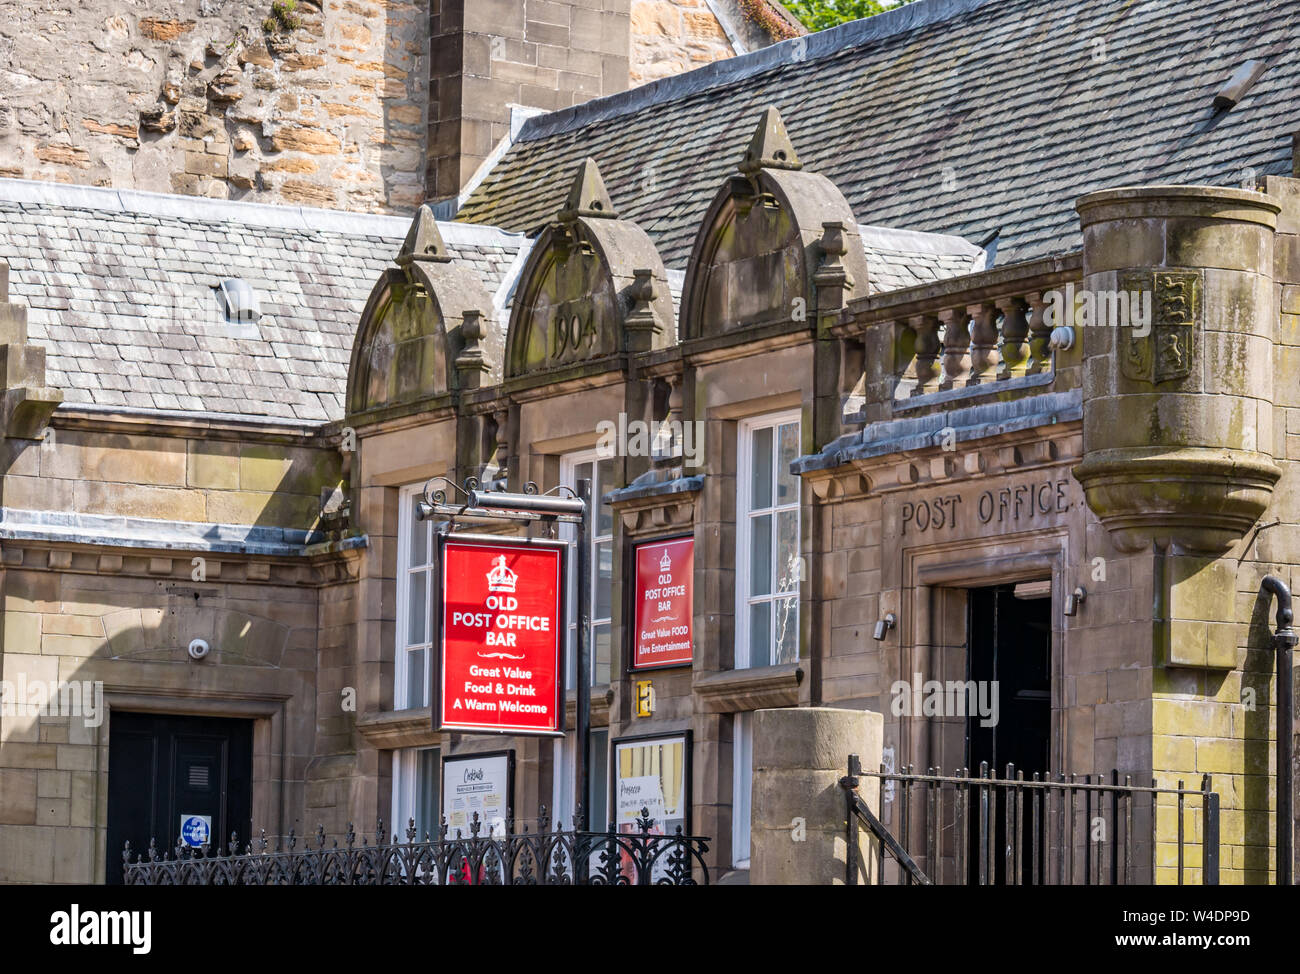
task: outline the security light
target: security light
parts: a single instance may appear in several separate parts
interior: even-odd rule
[[[894,628],[896,624],[896,617],[894,613],[890,612],[876,623],[873,634],[873,638],[878,641],[884,640],[888,631]]]
[[[1076,615],[1079,606],[1086,601],[1087,595],[1086,589],[1082,586],[1077,586],[1072,593],[1066,596],[1063,612],[1065,616],[1072,617]]]

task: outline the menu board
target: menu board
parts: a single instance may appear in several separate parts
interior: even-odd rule
[[[619,740],[614,742],[612,756],[613,765],[612,816],[618,832],[637,834],[640,830],[636,823],[645,808],[654,822],[650,831],[654,834],[672,834],[678,826],[689,833],[690,734],[682,734]]]
[[[493,752],[446,757],[443,763],[443,813],[447,822],[449,837],[470,836],[474,812],[478,813],[481,824],[480,835],[504,835],[507,815],[513,799],[513,777],[514,751]]]

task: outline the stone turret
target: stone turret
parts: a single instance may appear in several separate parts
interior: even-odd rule
[[[1074,469],[1090,505],[1120,550],[1137,551],[1154,543],[1157,548],[1206,553],[1223,552],[1248,531],[1264,511],[1281,472],[1272,457],[1273,346],[1276,317],[1273,274],[1277,203],[1264,194],[1231,188],[1168,186],[1114,189],[1090,194],[1078,201],[1084,234],[1084,282],[1075,321],[1082,338],[1085,359],[1084,460]]]

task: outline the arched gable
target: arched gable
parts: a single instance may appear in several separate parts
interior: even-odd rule
[[[822,243],[827,223],[840,227],[835,244],[843,244],[842,265],[848,277],[847,297],[866,293],[867,275],[864,251],[850,206],[833,183],[820,174],[804,171],[775,108],[767,108],[739,166],[740,174],[728,178],[713,200],[697,234],[685,282],[680,319],[682,339],[720,335],[755,326],[793,320],[810,320],[816,309],[816,272],[827,253]]]
[[[542,231],[527,260],[513,306],[506,340],[505,378],[596,361],[627,351],[666,347],[676,342],[672,301],[664,266],[647,234],[635,224],[618,219],[594,162],[588,158],[579,169],[564,208],[553,222]]]
[[[365,414],[390,407],[436,400],[466,383],[457,379],[457,360],[467,344],[462,325],[467,313],[475,320],[468,341],[482,357],[483,365],[478,371],[500,375],[500,341],[479,340],[493,309],[492,300],[473,271],[455,264],[447,252],[429,207],[421,207],[393,267],[386,269],[371,294],[361,318],[353,348],[348,381],[347,406],[349,415]]]

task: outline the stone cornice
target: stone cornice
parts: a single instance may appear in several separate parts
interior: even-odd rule
[[[724,670],[708,673],[696,673],[693,682],[693,689],[704,712],[723,713],[792,706],[798,705],[798,690],[805,674],[799,663],[790,663],[764,667]]]

